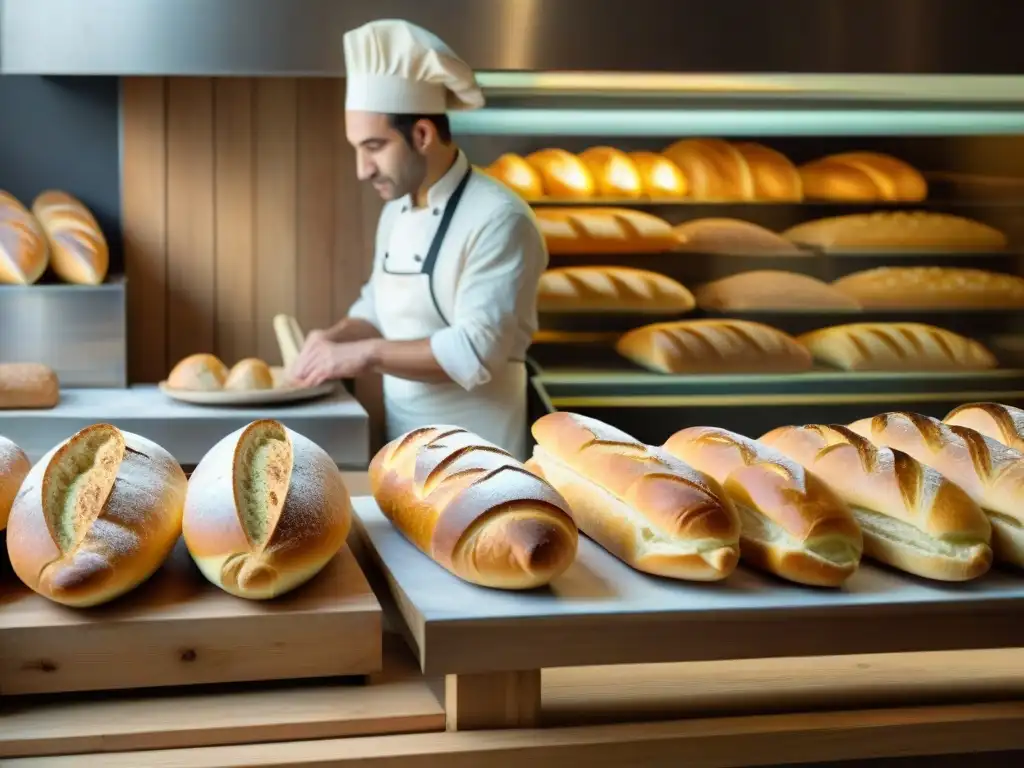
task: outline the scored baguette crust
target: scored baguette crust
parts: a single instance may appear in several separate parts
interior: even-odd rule
[[[245,358],[232,366],[224,382],[223,389],[238,391],[266,390],[274,388],[273,377],[269,366],[263,360],[255,358]]]
[[[625,267],[599,267],[571,267],[548,270],[542,274],[538,288],[538,310],[544,312],[623,312],[661,314],[689,312],[695,304],[693,296],[684,286],[670,278],[655,272]]]
[[[704,201],[754,200],[755,188],[754,177],[744,156],[729,142],[721,139],[693,138],[678,141],[666,148],[662,153],[680,168],[689,182],[690,196],[694,199]]]
[[[852,423],[849,429],[874,443],[902,451],[934,469],[965,490],[989,517],[992,527],[992,545],[996,560],[1024,568],[1024,475],[1024,455],[967,428],[947,425],[932,417],[908,412],[890,412]]]
[[[943,420],[946,424],[971,429],[1012,449],[1024,453],[1024,410],[1011,406],[988,402],[963,404],[952,410]]]
[[[527,200],[536,200],[544,197],[544,186],[542,178],[536,169],[520,156],[512,153],[507,153],[502,155],[483,171],[487,174],[500,181]]]
[[[528,466],[551,482],[567,501],[581,530],[609,552],[636,570],[672,578],[705,581],[725,579],[734,569],[738,560],[739,519],[719,484],[657,448],[646,445],[615,428],[591,418],[558,411],[536,421],[531,430],[538,444]]]
[[[196,564],[208,581],[233,595],[249,599],[270,599],[295,589],[316,576],[344,546],[352,522],[351,501],[339,470],[329,455],[309,439],[274,420],[258,420],[222,438],[201,460],[189,480],[182,530],[187,548]]]
[[[47,453],[28,473],[16,498],[8,523],[8,551],[15,573],[30,589],[53,601],[77,608],[103,604],[133,589],[150,577],[164,563],[180,535],[187,481],[183,470],[169,453],[151,441],[107,424],[89,426]]]
[[[655,152],[643,151],[636,151],[629,154],[641,176],[645,196],[649,198],[681,198],[687,196],[689,189],[688,181],[682,171],[668,158]]]
[[[617,352],[638,365],[653,371],[667,374],[700,373],[775,372],[794,372],[808,370],[813,362],[808,350],[787,334],[760,323],[723,319],[709,320],[677,321],[653,324],[632,330],[620,337],[616,345]]]
[[[799,202],[803,200],[803,188],[801,176],[794,164],[784,154],[762,144],[750,142],[738,142],[733,145],[743,158],[749,167],[753,182],[753,199],[780,202]]]
[[[664,444],[665,451],[710,476],[720,483],[735,505],[742,521],[741,557],[752,565],[794,582],[816,586],[839,586],[857,570],[863,547],[862,534],[848,507],[824,482],[778,451],[763,444],[727,430],[710,427],[691,427],[676,433]]]
[[[643,178],[631,157],[620,150],[606,146],[595,146],[584,150],[579,156],[590,171],[595,181],[598,196],[614,198],[637,199],[643,196],[644,192]]]
[[[978,221],[955,215],[924,211],[877,211],[869,213],[844,215],[814,220],[797,225],[783,232],[782,236],[794,242],[835,250],[850,249],[943,249],[976,250],[980,252],[999,251],[1007,247],[1007,238],[1002,232]]]
[[[815,359],[846,371],[912,371],[983,370],[997,367],[997,358],[979,342],[944,329],[920,323],[854,323],[820,329],[798,337],[798,341],[810,350]]]
[[[0,363],[0,409],[30,409],[54,407],[60,401],[60,387],[57,375],[49,366],[36,363]]]
[[[593,175],[585,163],[577,156],[565,150],[556,148],[549,148],[536,151],[525,158],[526,162],[538,172],[542,180],[546,197],[557,199],[586,199],[594,197],[597,191],[597,186]]]
[[[802,274],[778,270],[755,270],[732,275],[703,285],[695,291],[696,302],[702,309],[723,311],[815,309],[822,310],[859,310],[859,304],[827,283]]]
[[[49,246],[45,235],[37,220],[18,200],[8,193],[0,190],[0,284],[30,285],[38,281],[47,268],[49,260]]]
[[[87,207],[74,197],[66,193],[57,191],[48,191],[40,194],[33,203],[32,210],[45,232],[50,247],[50,263],[54,272],[63,280],[70,283],[85,285],[98,285],[104,281],[109,267],[109,254],[107,242],[97,221]]]
[[[664,220],[645,212],[619,208],[582,208],[540,209],[535,212],[539,228],[551,255],[614,254],[664,252],[677,248],[678,240],[670,225]]]
[[[964,581],[979,577],[988,571],[992,563],[991,526],[983,511],[964,490],[934,470],[901,451],[878,447],[846,427],[837,425],[783,426],[761,437],[761,442],[781,452],[823,480],[849,505],[862,529],[866,556],[915,575],[943,581]]]
[[[177,363],[170,373],[167,380],[167,386],[174,389],[197,391],[217,391],[223,389],[229,374],[228,369],[221,360],[212,354],[204,353],[199,353],[188,356]]]
[[[832,282],[836,289],[860,302],[865,308],[918,308],[922,309],[949,308],[1024,308],[1024,277],[969,268],[928,267],[880,267],[850,274]]]
[[[549,483],[534,474],[504,450],[457,426],[437,425],[413,430],[385,445],[370,462],[369,474],[372,493],[384,516],[423,553],[461,579],[483,586],[513,590],[531,589],[550,583],[574,563],[579,535],[568,504]]]
[[[26,455],[19,446],[7,438],[0,436],[0,531],[6,529],[11,508],[20,487],[31,468],[31,464]]]
[[[906,162],[886,154],[860,151],[830,155],[799,167],[805,195],[810,199],[846,200],[855,201],[895,201],[918,202],[927,198],[927,184],[922,174]]]
[[[783,237],[754,223],[734,218],[710,217],[688,221],[674,227],[674,231],[680,242],[678,250],[714,254],[726,254],[778,256],[812,256],[812,251],[799,248]]]

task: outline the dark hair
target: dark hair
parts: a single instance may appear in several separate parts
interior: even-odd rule
[[[444,145],[452,142],[452,134],[449,120],[446,114],[390,114],[388,118],[390,126],[402,135],[408,145],[412,146],[412,135],[415,124],[423,119],[433,123],[438,134],[439,139]]]

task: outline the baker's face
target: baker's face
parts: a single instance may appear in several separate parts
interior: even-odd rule
[[[356,150],[357,175],[360,180],[370,182],[384,201],[394,200],[415,192],[421,185],[426,177],[426,158],[422,152],[408,143],[401,133],[392,128],[385,114],[356,111],[346,111],[347,140]]]

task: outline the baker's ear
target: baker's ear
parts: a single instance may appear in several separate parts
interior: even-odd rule
[[[417,121],[413,127],[412,134],[413,146],[419,153],[424,153],[431,147],[438,143],[439,139],[436,127],[432,121],[423,119]]]

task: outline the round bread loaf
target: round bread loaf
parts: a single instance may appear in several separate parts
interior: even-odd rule
[[[270,368],[263,360],[255,358],[246,358],[236,363],[231,369],[225,381],[224,388],[228,390],[239,391],[266,390],[274,387],[273,377]]]
[[[172,370],[167,380],[167,386],[173,389],[200,391],[216,391],[224,388],[229,371],[221,360],[212,354],[201,353],[191,355],[181,360]]]
[[[269,599],[294,589],[313,578],[344,546],[351,524],[351,501],[337,466],[326,452],[311,441],[274,420],[258,420],[224,437],[204,456],[190,478],[184,514],[183,533],[188,550],[207,580],[236,596],[252,599]]]
[[[151,441],[108,424],[98,424],[85,428],[46,454],[28,473],[12,508],[8,525],[8,551],[15,573],[32,590],[53,601],[76,607],[88,607],[109,601],[133,589],[150,577],[165,562],[180,534],[187,479],[179,464],[168,452]]]
[[[13,442],[4,437],[0,436],[0,532],[6,528],[10,511],[18,491],[31,468],[31,464],[23,451]]]

